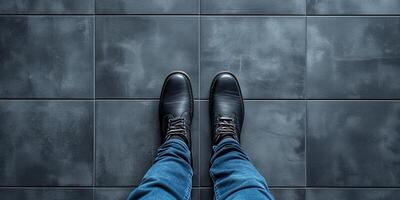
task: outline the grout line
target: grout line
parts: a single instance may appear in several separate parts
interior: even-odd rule
[[[198,84],[198,96],[200,99],[201,95],[201,49],[201,32],[202,28],[201,23],[201,1],[199,0],[199,7],[198,26],[198,71],[199,77]],[[201,102],[198,102],[198,117],[199,115],[198,122],[199,133],[198,140],[198,157],[199,155],[198,162],[198,177],[199,175],[198,182],[198,186],[201,186],[201,174],[200,174],[202,170],[201,169],[201,137],[202,131],[201,124]],[[201,191],[199,194],[199,199],[201,199]]]
[[[0,186],[0,190],[3,189],[29,189],[36,190],[34,189],[41,190],[45,189],[58,190],[90,190],[88,189],[94,190],[92,189],[93,187],[91,186]]]
[[[306,100],[305,105],[305,125],[304,130],[305,128],[304,137],[304,162],[305,167],[304,172],[304,182],[306,188],[308,186],[307,175],[307,146],[308,124],[308,103]]]
[[[305,62],[304,81],[304,96],[306,100],[305,103],[305,113],[304,142],[304,168],[305,166],[304,173],[304,183],[307,188],[307,141],[308,121],[308,100],[307,102],[308,94],[308,78],[307,74],[308,70],[308,25],[307,10],[307,6],[306,4],[305,11]]]
[[[198,31],[197,35],[198,39],[198,93],[197,91],[198,98],[200,98],[201,92],[201,27],[201,5],[200,0],[198,2],[199,11],[198,20]],[[199,117],[197,122],[198,124],[198,151],[198,160],[197,167],[198,173],[197,171],[198,176],[197,185],[200,186],[201,184],[201,164],[201,133],[202,135],[201,129],[202,131],[201,124],[201,105],[200,107],[201,102],[198,102],[198,117]],[[199,194],[199,199],[201,199],[201,191]]]
[[[395,102],[396,103],[400,102],[400,100],[398,99],[246,99],[245,97],[244,101],[250,102],[257,101],[273,101],[271,102],[278,101],[292,101],[307,102],[312,101],[331,102]],[[199,99],[196,101],[208,101],[208,99]]]
[[[92,98],[0,98],[0,101],[91,101],[94,99]]]
[[[64,98],[37,98],[33,99],[25,98],[27,99],[21,98],[7,98],[9,99],[2,98],[4,99],[0,99],[0,103],[2,101],[91,101],[89,102],[98,101],[135,101],[139,102],[144,101],[159,101],[159,99],[157,98],[103,98],[95,98],[97,99],[89,98],[70,98],[72,99]],[[300,101],[311,102],[315,101],[324,102],[387,102],[400,103],[400,99],[246,99],[245,97],[244,101],[250,102],[263,101]],[[198,101],[208,101],[208,99],[202,98],[196,98],[193,100]]]
[[[201,13],[201,9],[198,13],[126,13],[128,14],[122,13],[98,13],[100,14],[81,13],[77,14],[73,13],[62,14],[52,13],[51,14],[45,13],[32,13],[28,14],[8,13],[4,13],[0,14],[0,17],[17,16],[15,17],[22,16],[56,16],[54,17],[61,16],[250,16],[248,17],[257,16],[267,16],[300,17],[304,16],[313,17],[399,17],[400,13],[398,14],[306,14],[299,13],[295,14],[286,13],[288,14],[272,13],[214,13]]]
[[[0,186],[0,190],[3,189],[36,189],[41,190],[45,189],[54,190],[75,190],[96,189],[130,189],[138,187],[136,186],[98,186],[94,187],[90,186]],[[377,189],[386,190],[400,190],[400,187],[386,187],[372,186],[364,187],[342,186],[317,186],[319,187],[313,186],[308,187],[296,186],[269,186],[269,189],[291,189],[316,190],[320,189],[333,190],[337,189],[338,190],[350,190],[354,189],[361,190]],[[211,186],[195,186],[197,187],[193,187],[193,189],[213,189],[213,187]]]
[[[303,16],[312,17],[400,17],[400,14],[354,14],[353,15],[349,14],[343,14],[345,15],[337,14],[328,14],[324,15],[314,14],[309,15],[309,14],[303,15],[305,14],[261,14],[263,13],[257,14],[244,14],[240,13],[236,14],[195,14],[191,13],[183,14],[171,14],[165,13],[161,14],[157,13],[148,14],[144,13],[136,14],[90,14],[47,14],[44,13],[40,14],[6,14],[2,13],[4,14],[0,14],[0,17],[83,17],[88,16],[123,17],[138,17],[143,16],[166,17],[195,17],[199,16],[210,17],[305,17]]]
[[[400,15],[400,14],[309,14],[306,16],[311,17],[399,17]]]
[[[172,16],[194,16],[192,17],[201,16],[295,16],[304,16],[304,14],[261,14],[263,13],[255,14],[210,14],[190,13],[138,13],[134,14],[132,13],[128,14],[120,13],[115,13],[95,14],[65,14],[48,14],[44,13],[36,14],[14,14],[12,13],[6,14],[2,13],[4,14],[0,14],[0,17],[5,16],[17,16],[15,17],[22,16],[56,16],[54,17],[61,16],[167,16],[165,17]],[[390,15],[388,16],[392,16],[394,15]]]
[[[94,33],[93,36],[93,63],[94,67],[93,74],[93,99],[93,110],[94,108],[93,115],[93,165],[92,194],[92,200],[95,200],[95,195],[96,175],[96,33],[97,35],[96,26],[96,15],[93,15],[94,18],[93,23],[93,29]],[[94,13],[96,13],[96,0],[94,0]]]
[[[6,14],[2,13],[4,14],[0,14],[0,17],[90,17],[95,15],[93,14]]]

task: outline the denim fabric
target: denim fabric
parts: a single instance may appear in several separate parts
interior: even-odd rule
[[[251,163],[245,153],[242,151],[239,143],[233,139],[228,138],[223,140],[217,145],[213,147],[214,153],[211,160],[210,176],[214,182],[215,199],[247,199],[256,200],[260,199],[269,200],[275,200],[270,193],[265,180],[259,173]],[[172,199],[183,200],[190,199],[193,172],[191,165],[191,154],[189,149],[183,141],[176,139],[171,139],[165,143],[159,148],[157,156],[153,165],[147,172],[138,188],[131,192],[127,200],[146,199],[157,199],[168,200]]]
[[[260,200],[274,200],[274,199],[269,190],[265,180],[252,164],[247,156],[242,150],[239,143],[235,140],[231,138],[227,138],[222,140],[219,144],[213,147],[214,154],[211,159],[210,175],[214,183],[214,190],[215,194],[214,198],[217,200],[243,199]]]
[[[129,195],[128,200],[144,199],[145,200],[186,200],[191,198],[192,179],[193,173],[191,165],[191,154],[187,145],[182,141],[178,139],[171,139],[166,142],[159,148],[157,156],[152,167],[147,172],[138,187]]]

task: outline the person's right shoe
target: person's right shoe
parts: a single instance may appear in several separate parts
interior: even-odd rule
[[[230,137],[240,142],[240,135],[244,118],[244,105],[240,87],[237,79],[232,73],[228,72],[222,72],[217,74],[213,81],[210,89],[209,104],[210,117],[211,125],[213,136],[213,145],[218,144],[223,138]]]

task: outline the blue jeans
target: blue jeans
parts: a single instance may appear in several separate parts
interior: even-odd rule
[[[246,155],[241,149],[240,144],[232,138],[226,138],[213,148],[214,153],[211,159],[210,175],[214,183],[215,199],[220,200],[231,199],[274,200],[269,190],[265,180],[251,163]],[[171,139],[165,143],[159,148],[157,156],[153,165],[148,171],[142,180],[141,184],[129,195],[128,200],[145,199],[161,199],[166,200],[173,199],[186,200],[191,198],[192,178],[193,173],[191,165],[191,154],[189,149],[183,141],[176,139]]]

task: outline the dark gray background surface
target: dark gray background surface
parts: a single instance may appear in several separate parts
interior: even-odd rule
[[[159,95],[164,78],[173,70],[184,70],[190,75],[196,100],[195,116],[192,130],[194,171],[193,184],[193,199],[211,200],[213,195],[212,185],[208,173],[211,148],[208,117],[208,92],[213,75],[226,69],[237,75],[245,97],[246,115],[242,136],[243,147],[259,171],[266,179],[277,200],[400,200],[400,0],[149,0],[0,0],[0,198],[7,200],[31,199],[36,200],[94,200],[122,200],[139,184],[142,177],[151,164],[160,143],[157,117]]]

